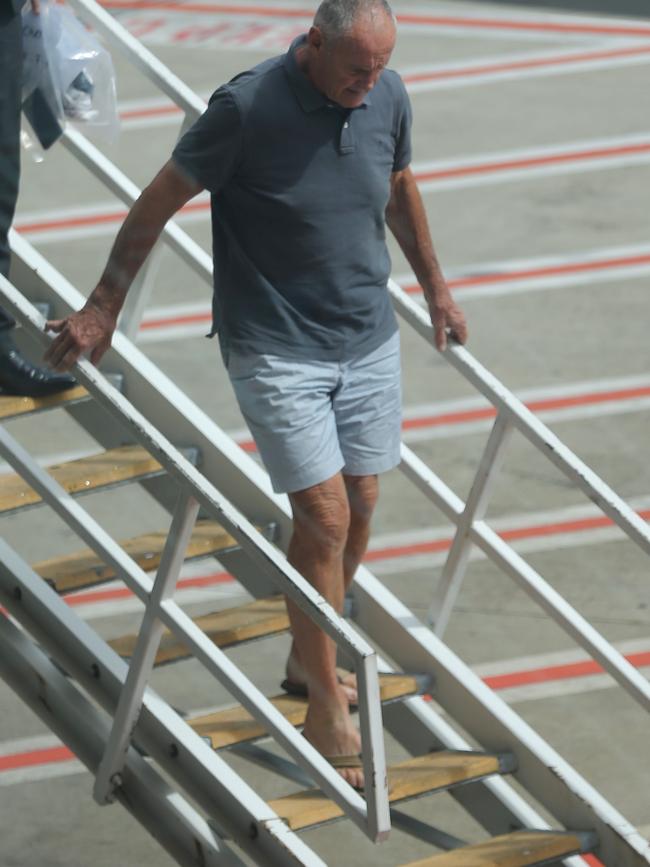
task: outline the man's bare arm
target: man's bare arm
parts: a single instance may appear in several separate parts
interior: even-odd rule
[[[391,179],[391,195],[386,212],[386,221],[413,270],[426,298],[435,334],[436,347],[442,351],[447,347],[447,329],[458,342],[465,343],[467,338],[467,328],[464,315],[453,299],[440,268],[433,246],[423,203],[412,170],[408,167],[402,171],[394,173]]]
[[[202,189],[199,185],[179,170],[173,162],[169,160],[133,205],[119,231],[100,281],[81,310],[62,319],[47,322],[46,329],[57,332],[58,336],[53,340],[44,357],[49,366],[62,371],[69,370],[83,353],[89,353],[92,364],[97,364],[110,345],[119,314],[130,286],[161,233],[167,221],[188,201]]]

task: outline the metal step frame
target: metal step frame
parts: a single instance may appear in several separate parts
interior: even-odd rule
[[[435,677],[437,699],[447,712],[487,749],[508,749],[517,755],[519,770],[515,773],[526,789],[566,827],[593,829],[600,839],[599,854],[608,863],[624,866],[650,863],[649,844],[523,721],[482,683],[451,651],[367,570],[361,567],[355,580],[356,622],[403,670],[430,673]],[[176,432],[179,417],[188,404],[177,389],[145,359],[132,344],[118,334],[113,347],[107,354],[106,367],[119,371],[132,394],[131,382],[147,383],[147,400],[139,404],[161,429]],[[489,781],[483,785],[488,798],[466,797],[474,817],[490,816],[490,828],[495,834],[507,822],[510,827],[548,827],[524,800],[515,795],[505,781]],[[21,239],[15,239],[14,251],[20,256],[29,287],[41,298],[43,293],[63,313],[84,303],[80,295]],[[232,497],[254,499],[253,511],[259,519],[287,527],[288,521],[287,505],[252,482],[252,477],[263,472],[236,446],[237,484],[231,488]],[[420,699],[407,700],[401,713],[392,712],[393,724],[388,726],[414,753],[427,738],[426,750],[436,745],[440,731],[439,717]],[[227,451],[234,447],[226,435],[193,408],[203,427],[182,435],[195,442],[205,437],[201,444],[202,472],[209,479],[212,471],[220,481],[222,466],[228,463]],[[41,317],[12,286],[0,280],[0,293],[4,302],[34,337],[46,343]],[[87,361],[77,365],[81,381],[92,391],[103,378]],[[117,411],[122,396],[105,390]],[[466,796],[461,788],[457,796],[461,804]],[[496,807],[491,796],[496,796],[503,808]],[[280,535],[280,544],[286,543],[287,533]],[[156,452],[156,457],[165,464],[165,456]],[[54,285],[48,285],[45,278],[52,278]],[[420,726],[412,723],[415,715]]]

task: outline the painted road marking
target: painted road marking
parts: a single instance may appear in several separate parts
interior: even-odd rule
[[[586,72],[647,63],[650,59],[648,50],[650,46],[644,43],[614,48],[602,48],[580,51],[570,50],[540,53],[515,54],[448,62],[434,66],[422,66],[399,70],[410,94],[489,83],[495,81],[514,80],[578,72]]]
[[[409,93],[414,94],[436,90],[476,85],[498,81],[607,69],[650,62],[650,45],[643,43],[614,48],[602,48],[578,52],[571,50],[537,53],[509,54],[430,65],[422,65],[401,70],[401,74]],[[133,100],[120,103],[119,114],[123,131],[169,125],[179,126],[182,114],[180,109],[164,96],[145,100]],[[207,101],[212,90],[201,93],[202,98]]]
[[[625,413],[643,412],[650,409],[650,373],[632,376],[585,381],[540,387],[518,391],[516,395],[543,422],[571,421]],[[408,405],[403,410],[402,437],[407,444],[472,434],[490,429],[496,416],[496,409],[482,396]],[[42,467],[84,458],[96,453],[93,448],[40,455],[37,460]],[[246,452],[255,452],[255,446],[246,428],[227,433]],[[14,472],[9,464],[0,462],[0,475]]]
[[[448,31],[469,29],[486,34],[492,32],[512,32],[519,37],[525,34],[563,36],[591,36],[650,37],[650,27],[642,20],[605,21],[601,18],[593,17],[540,15],[533,16],[509,16],[454,15],[434,14],[421,11],[400,11],[397,16],[400,25],[421,28],[431,28],[437,33],[443,28]],[[306,23],[312,21],[314,8],[287,4],[276,5],[240,3],[236,4],[183,2],[175,2],[168,0],[104,0],[102,5],[109,10],[154,11],[168,14],[176,12],[186,15],[212,15],[245,17],[250,18],[299,19]]]
[[[497,261],[458,268],[446,268],[447,281],[458,301],[486,298],[583,285],[594,286],[600,283],[635,279],[650,274],[650,244],[583,251],[556,256]],[[212,315],[210,301],[201,301],[151,308],[147,311],[138,333],[138,343],[167,341],[205,335],[210,326]],[[407,293],[421,297],[421,290],[413,274],[404,274],[394,279]]]
[[[599,673],[603,670],[582,651],[571,648],[563,651],[498,661],[471,667],[508,705],[560,696],[571,696],[590,691],[614,688],[617,683],[608,675]],[[0,743],[0,786],[8,786],[86,772],[86,768],[60,740],[52,735],[39,735],[34,737],[9,740]],[[645,673],[650,668],[650,637],[617,643],[613,645],[633,665]],[[218,710],[218,706],[191,710],[193,716]]]
[[[644,132],[632,135],[565,143],[546,147],[511,150],[414,164],[413,171],[420,189],[424,193],[436,190],[467,188],[476,186],[586,171],[597,171],[650,163],[650,133]],[[108,203],[97,203],[85,206],[20,214],[14,226],[24,236],[40,243],[57,242],[104,234],[112,234],[125,217],[128,210],[122,206]],[[209,196],[204,192],[196,197],[175,216],[176,221],[207,220],[210,215]]]
[[[593,544],[625,538],[623,532],[595,506],[587,503],[558,509],[508,515],[490,519],[489,526],[516,550],[531,552]],[[365,560],[375,574],[392,574],[424,568],[429,569],[442,565],[453,542],[452,524],[373,535]],[[100,587],[68,594],[64,599],[85,621],[142,610],[142,603],[122,582],[114,581]],[[241,595],[245,592],[226,571],[221,570],[206,572],[205,560],[185,565],[177,587],[176,597],[181,603]],[[645,520],[650,520],[650,495],[629,500],[627,504]],[[475,550],[475,556],[483,556],[481,551]]]
[[[421,192],[445,189],[457,189],[512,180],[535,178],[561,173],[571,173],[638,165],[650,162],[650,136],[646,133],[632,135],[575,142],[538,148],[528,148],[501,152],[492,156],[488,154],[414,164],[413,170]]]

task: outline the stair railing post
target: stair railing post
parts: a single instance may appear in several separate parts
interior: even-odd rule
[[[492,428],[463,511],[457,522],[457,529],[430,606],[428,614],[428,620],[437,636],[441,638],[447,627],[452,610],[461,588],[473,544],[469,534],[473,523],[484,518],[493,488],[503,461],[506,449],[513,431],[513,426],[503,413],[499,413]]]
[[[367,813],[368,835],[374,842],[380,842],[388,838],[391,827],[391,822],[382,715],[377,655],[364,656],[361,664],[355,667],[356,672],[359,702],[359,724],[363,747],[364,793],[367,804]]]
[[[188,489],[183,489],[179,496],[157,574],[150,594],[126,680],[120,695],[107,745],[96,775],[93,796],[98,803],[103,805],[113,802],[113,791],[119,784],[132,734],[140,714],[144,694],[157,654],[164,627],[159,615],[161,604],[173,595],[199,510],[199,504],[191,495]]]

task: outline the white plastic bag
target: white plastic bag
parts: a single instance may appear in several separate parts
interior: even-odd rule
[[[42,146],[46,149],[60,136],[66,121],[95,127],[111,140],[119,130],[114,70],[110,55],[66,6],[44,0],[39,15],[34,14],[28,6],[23,12],[23,106],[26,117]]]

